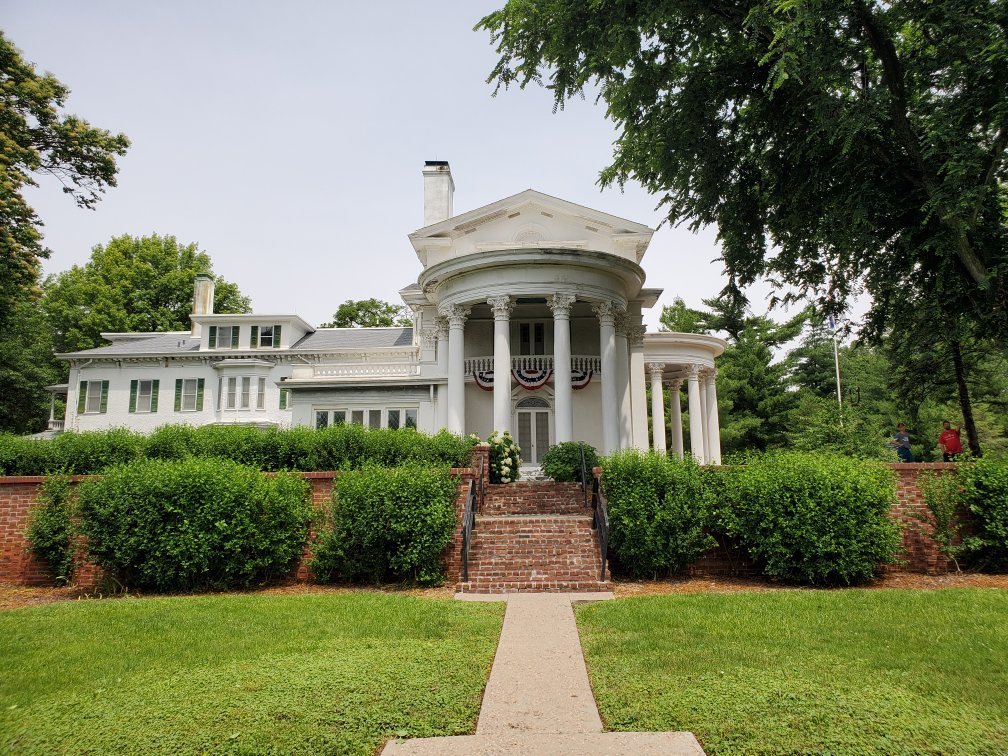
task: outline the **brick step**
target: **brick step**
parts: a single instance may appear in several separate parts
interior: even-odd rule
[[[519,482],[509,484],[495,484],[487,487],[481,513],[492,516],[507,514],[576,514],[586,511],[583,495],[580,484],[574,483],[539,482]]]
[[[505,593],[528,592],[594,592],[611,591],[611,584],[607,581],[588,581],[566,580],[550,581],[549,580],[521,580],[502,580],[498,581],[474,580],[467,582],[460,582],[456,584],[456,591],[462,593]]]

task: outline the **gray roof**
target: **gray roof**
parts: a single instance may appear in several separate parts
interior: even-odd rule
[[[322,328],[306,335],[288,350],[299,352],[323,352],[374,348],[407,347],[412,346],[412,328],[397,328]],[[143,355],[168,355],[189,354],[199,351],[200,339],[191,337],[188,332],[141,334],[106,346],[69,353],[60,356],[78,358],[110,358]],[[214,354],[227,354],[222,350],[215,350]]]
[[[336,350],[397,347],[407,347],[412,345],[412,328],[322,328],[304,337],[290,349],[298,351],[323,352]]]

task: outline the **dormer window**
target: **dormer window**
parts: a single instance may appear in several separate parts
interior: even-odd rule
[[[278,323],[273,325],[251,326],[250,348],[254,349],[265,348],[279,348],[280,344],[281,327]]]
[[[209,328],[209,349],[237,349],[239,345],[239,326],[215,326],[211,325]]]

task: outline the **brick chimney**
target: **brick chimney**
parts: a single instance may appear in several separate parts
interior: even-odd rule
[[[208,314],[213,314],[215,284],[212,275],[205,273],[195,275],[192,315],[196,316]],[[201,326],[193,319],[191,327],[191,336],[198,339],[201,335]]]
[[[453,216],[452,208],[454,185],[448,161],[425,161],[423,172],[424,188],[424,227],[446,220]]]

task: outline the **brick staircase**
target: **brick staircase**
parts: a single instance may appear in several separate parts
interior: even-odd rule
[[[469,559],[469,580],[456,585],[459,592],[490,593],[529,591],[609,591],[609,581],[599,581],[601,562],[590,510],[583,503],[580,484],[526,481],[503,485],[487,485],[482,509],[478,513]]]

